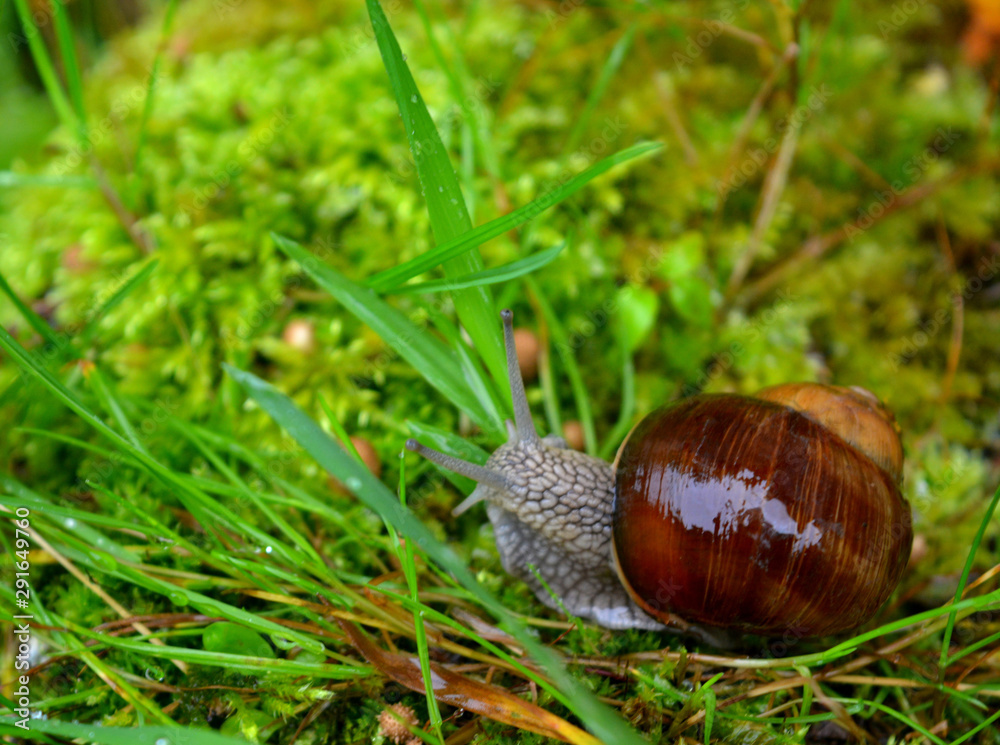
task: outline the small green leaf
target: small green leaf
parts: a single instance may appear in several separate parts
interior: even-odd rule
[[[629,285],[618,291],[618,304],[620,308],[623,325],[624,338],[627,353],[632,353],[646,340],[654,325],[659,309],[659,299],[656,293],[648,287]]]
[[[668,295],[674,308],[683,319],[700,328],[710,328],[712,324],[713,308],[711,297],[712,291],[708,283],[699,277],[689,276],[672,282],[668,290]]]
[[[704,246],[704,239],[700,233],[689,232],[683,234],[665,248],[663,255],[660,259],[659,272],[662,277],[669,281],[675,281],[695,273],[699,267],[705,265]]]
[[[203,647],[206,651],[273,659],[275,655],[273,649],[261,635],[249,628],[231,622],[216,622],[207,627],[203,633]]]

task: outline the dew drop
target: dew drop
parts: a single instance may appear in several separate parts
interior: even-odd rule
[[[361,480],[355,477],[351,477],[346,480],[346,485],[350,490],[354,491],[360,489],[362,485]]]
[[[188,599],[186,595],[180,592],[169,592],[168,596],[175,605],[184,606],[188,605]]]
[[[156,740],[154,745],[171,745],[170,740],[166,738],[161,737]]]
[[[269,554],[272,553],[273,549],[271,546],[267,546],[265,549],[265,553]]]
[[[418,99],[416,94],[413,94],[410,99],[412,103],[417,103],[417,101]]]
[[[162,681],[164,678],[163,670],[158,666],[151,666],[146,669],[144,674],[147,679],[153,681]]]
[[[112,571],[116,569],[118,565],[114,558],[102,552],[96,551],[92,551],[87,553],[92,560],[105,570]]]
[[[64,523],[65,527],[69,529],[74,529],[77,525],[76,520],[72,518],[67,518]]]

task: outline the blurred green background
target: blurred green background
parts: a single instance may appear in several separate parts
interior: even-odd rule
[[[866,386],[886,401],[899,420],[907,456],[904,491],[914,507],[919,549],[901,593],[915,610],[946,600],[1000,472],[1000,220],[998,95],[1000,11],[984,0],[817,2],[748,0],[623,3],[512,1],[432,4],[430,16],[445,59],[466,64],[472,84],[457,98],[410,3],[385,2],[386,11],[455,165],[477,225],[537,198],[571,172],[639,141],[660,140],[663,152],[616,168],[527,227],[481,247],[488,267],[567,241],[568,248],[533,279],[494,287],[497,308],[509,306],[542,343],[542,378],[528,390],[541,430],[581,419],[563,355],[572,355],[582,372],[601,448],[612,449],[624,391],[634,392],[634,418],[681,395],[704,390],[745,392],[790,379]],[[84,359],[98,364],[141,412],[159,411],[233,434],[270,456],[281,473],[322,494],[330,491],[321,469],[287,443],[220,370],[223,361],[258,373],[320,419],[319,395],[348,430],[369,440],[391,485],[410,419],[490,444],[375,335],[312,284],[272,243],[271,231],[296,239],[357,282],[425,251],[434,243],[405,135],[362,3],[187,0],[165,26],[165,3],[81,1],[67,4],[83,72],[88,146],[57,118],[27,49],[26,33],[9,3],[1,8],[0,270],[15,293],[58,332],[72,339],[153,257],[154,273],[94,326],[81,350],[50,350],[9,301],[0,302],[0,322],[86,392]],[[113,514],[119,509],[81,486],[100,458],[56,439],[37,437],[17,425],[93,440],[96,436],[0,358],[0,468],[34,487]],[[490,551],[479,516],[449,517],[458,494],[446,487],[422,493],[414,507],[440,536]],[[142,442],[176,468],[198,471],[205,463],[191,445],[154,426]],[[110,474],[104,486],[185,520],[177,506],[124,467]],[[540,316],[538,294],[555,308],[568,337],[560,346]],[[995,520],[976,564],[979,571],[1000,561]],[[391,302],[419,321],[428,310],[409,294]],[[51,13],[39,2],[41,41],[55,49]],[[64,611],[97,622],[97,608],[63,602]]]

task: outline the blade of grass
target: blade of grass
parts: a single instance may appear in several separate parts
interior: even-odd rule
[[[192,428],[182,428],[184,434],[210,463],[232,484],[238,488],[242,497],[248,499],[274,527],[302,552],[303,557],[299,557],[299,561],[312,561],[313,569],[324,566],[322,559],[306,538],[263,500],[256,490],[252,489],[216,452],[201,440]]]
[[[1000,709],[977,726],[951,742],[950,745],[960,745],[960,743],[965,742],[1000,718]]]
[[[147,454],[149,454],[138,434],[132,426],[122,407],[121,403],[112,391],[111,387],[98,367],[94,365],[85,373],[85,377],[90,383],[97,400],[106,412],[110,413],[124,434],[135,448]]]
[[[55,33],[59,47],[65,78],[71,101],[77,115],[79,131],[78,136],[81,142],[86,142],[87,136],[86,112],[84,107],[83,84],[79,61],[76,51],[75,39],[68,18],[64,3],[55,0],[49,4],[53,11]]]
[[[621,399],[618,419],[611,431],[606,438],[600,452],[600,457],[606,460],[611,460],[619,445],[631,429],[633,416],[635,411],[635,369],[628,343],[624,319],[620,313],[617,326],[619,349],[622,360],[622,370]]]
[[[912,718],[902,712],[885,705],[871,701],[865,702],[858,702],[856,699],[835,697],[831,699],[844,704],[865,703],[867,708],[876,709],[905,724],[915,731],[918,732],[936,745],[947,745],[944,741],[932,733]]]
[[[954,597],[953,602],[957,603],[964,593],[976,554],[1000,500],[1000,485],[998,485],[971,544]],[[950,645],[955,623],[957,619],[953,612],[949,617],[943,636],[939,660],[939,682],[943,680],[947,668]]]
[[[44,718],[31,720],[31,731],[27,732],[13,725],[16,717],[0,717],[0,726],[4,727],[11,736],[23,738],[41,733],[51,734],[61,738],[84,741],[101,745],[153,745],[157,743],[185,743],[195,741],[201,745],[246,745],[246,738],[227,736],[206,728],[193,728],[164,725],[147,725],[135,727],[117,727],[70,722]],[[43,742],[53,743],[57,741],[44,737],[38,738]]]
[[[95,513],[64,507],[29,488],[8,474],[0,473],[0,489],[34,511],[51,518],[58,516],[65,527],[67,519],[77,520],[73,527],[83,539],[109,553],[117,559],[131,559],[131,555],[120,545],[88,525],[89,521],[98,524],[116,524],[120,521]],[[3,504],[14,504],[15,500],[8,498],[3,499]]]
[[[125,298],[148,279],[157,268],[159,263],[159,259],[153,259],[147,263],[131,277],[88,319],[79,336],[79,341],[82,346],[87,345],[100,322],[108,313],[123,302]]]
[[[488,407],[493,421],[498,423],[511,413],[509,401],[505,401],[494,382],[483,372],[481,364],[473,355],[456,325],[443,313],[431,304],[421,303],[431,320],[454,351],[460,362],[463,377],[476,397]],[[483,430],[495,439],[502,441],[504,433],[499,430],[487,430]]]
[[[490,593],[478,583],[473,575],[452,549],[436,539],[408,508],[398,502],[384,485],[350,457],[286,396],[256,376],[227,365],[226,370],[262,408],[306,450],[322,467],[342,481],[358,498],[410,540],[448,572],[485,608],[500,621],[502,627],[517,639],[534,659],[540,663],[569,701],[569,708],[603,740],[628,745],[640,745],[644,742],[631,728],[587,690],[566,670],[554,652],[543,644]]]
[[[72,654],[88,667],[129,705],[134,707],[141,722],[147,716],[160,723],[169,725],[173,723],[152,698],[144,695],[136,688],[125,680],[118,670],[110,666],[99,657],[78,638],[77,629],[70,627],[63,618],[48,610],[37,593],[32,593],[31,602],[31,612],[37,625],[46,627],[45,633],[58,650]],[[14,607],[13,597],[5,597],[4,607],[9,608]],[[8,592],[13,593],[7,586],[2,589],[4,596]]]
[[[439,279],[420,283],[403,285],[388,292],[392,294],[433,293],[440,292],[450,292],[456,289],[507,282],[542,268],[555,260],[567,244],[563,243],[557,246],[495,268],[473,273],[460,280]]]
[[[481,465],[485,463],[489,456],[487,452],[468,440],[448,430],[424,423],[407,420],[406,424],[414,436],[423,443],[445,453],[469,462]],[[452,472],[434,465],[434,467],[463,494],[468,494],[474,489],[475,483],[472,479]]]
[[[949,666],[958,660],[984,647],[989,646],[994,643],[1000,641],[1000,632],[997,632],[982,639],[963,648],[954,655],[950,656],[947,661],[947,665]]]
[[[28,306],[13,290],[1,272],[0,275],[0,290],[5,294],[28,324],[39,334],[46,343],[60,348],[63,343],[51,326]]]
[[[612,78],[618,70],[633,42],[637,27],[633,23],[614,46],[601,70],[600,74],[589,94],[583,110],[571,130],[564,150],[565,154],[572,153],[577,147],[589,123],[598,104],[605,94]]]
[[[383,292],[401,285],[410,279],[435,267],[523,224],[577,192],[593,179],[620,164],[656,151],[663,146],[659,143],[641,143],[625,149],[600,161],[553,188],[526,205],[445,242],[411,260],[374,275],[366,283],[376,291]]]
[[[137,464],[164,484],[175,495],[203,526],[222,525],[260,545],[271,545],[276,552],[295,565],[300,559],[291,548],[239,518],[223,505],[196,489],[145,451],[118,433],[87,408],[78,397],[57,379],[0,326],[0,344],[18,364],[46,386],[55,396],[78,415],[86,423],[112,442],[123,453],[135,460]],[[217,541],[212,531],[205,531]]]
[[[430,721],[439,742],[444,742],[442,731],[442,717],[435,697],[423,611],[414,608],[413,613],[414,631],[421,671],[425,686],[425,693]],[[402,547],[393,529],[393,544],[408,586],[411,601],[415,604],[419,603],[419,591],[416,567],[412,541],[406,539]],[[406,507],[406,491],[405,460],[404,453],[400,451],[399,496],[401,505]]]
[[[165,10],[156,53],[149,74],[149,81],[138,131],[132,171],[137,175],[141,175],[142,159],[145,149],[148,131],[148,123],[153,110],[155,87],[160,71],[163,56],[177,6],[177,0],[169,0]]]
[[[45,45],[43,35],[34,22],[28,0],[14,0],[14,5],[26,36],[29,49],[49,98],[60,120],[77,138],[81,146],[86,146],[86,138],[80,139],[81,131],[80,122],[60,84],[52,59]]]
[[[453,54],[451,65],[447,60],[438,42],[428,13],[422,0],[416,0],[414,4],[423,25],[431,48],[441,69],[445,72],[453,99],[458,102],[462,110],[468,131],[488,173],[497,179],[500,174],[500,164],[490,138],[486,136],[487,126],[483,115],[484,107],[471,105],[475,97],[471,89],[471,76],[460,51],[460,45],[446,22],[442,24]]]
[[[437,241],[442,243],[456,238],[473,228],[459,183],[448,154],[403,56],[397,40],[377,0],[365,0],[378,46],[397,102],[425,196],[432,229]],[[499,326],[490,291],[483,285],[452,292],[457,314],[494,379],[506,383],[505,360]],[[484,266],[478,251],[466,251],[442,263],[448,279],[458,279],[482,270]]]
[[[597,455],[597,445],[593,414],[588,392],[571,347],[564,326],[533,277],[529,275],[525,280],[532,294],[532,299],[537,305],[549,328],[555,345],[569,377],[579,418],[583,429],[586,452],[591,455]]]
[[[59,176],[43,174],[23,174],[10,171],[0,171],[0,187],[11,187],[15,188],[36,187],[86,188],[90,189],[97,188],[97,182],[89,176],[65,175]]]
[[[475,422],[485,429],[496,428],[503,425],[475,395],[458,372],[454,354],[440,340],[414,324],[403,314],[388,304],[369,290],[357,285],[325,264],[296,242],[272,233],[276,246],[294,260],[326,291],[335,297],[350,312],[373,329],[383,340],[424,376],[426,380],[456,406],[467,413]]]

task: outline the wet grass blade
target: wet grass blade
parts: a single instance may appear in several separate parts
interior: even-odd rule
[[[455,239],[472,229],[472,224],[454,167],[414,80],[393,32],[378,1],[367,0],[367,6],[373,29],[403,122],[420,181],[423,187],[432,229],[437,242],[442,243]],[[488,288],[481,285],[458,290],[452,293],[458,315],[495,380],[505,381],[505,360],[500,332],[492,297]],[[484,264],[478,251],[465,251],[442,261],[448,279],[458,279],[483,270]]]
[[[471,274],[460,280],[441,279],[414,284],[407,284],[389,292],[396,294],[431,293],[450,291],[481,285],[496,284],[516,279],[543,267],[555,260],[565,247],[565,243],[553,248],[542,251],[525,258],[511,262],[502,266]]]
[[[625,149],[600,161],[555,187],[531,202],[503,216],[499,217],[451,240],[441,243],[434,248],[393,268],[376,274],[368,280],[368,285],[381,293],[398,287],[410,279],[467,252],[492,239],[527,222],[577,192],[594,179],[617,165],[651,153],[663,147],[660,143],[641,143]]]
[[[294,260],[325,290],[335,297],[346,309],[371,328],[391,347],[424,376],[429,383],[481,426],[486,428],[499,425],[481,401],[476,397],[458,371],[458,364],[452,351],[438,339],[412,322],[403,314],[369,290],[357,285],[321,261],[298,243],[278,235],[271,235],[277,247]]]
[[[486,170],[492,177],[500,178],[500,161],[492,144],[483,107],[474,104],[476,94],[473,89],[473,81],[461,53],[460,46],[446,22],[442,24],[452,53],[452,59],[450,64],[437,40],[429,14],[421,0],[415,0],[414,4],[423,26],[431,48],[441,68],[448,79],[452,97],[461,107],[470,136],[483,161]]]

